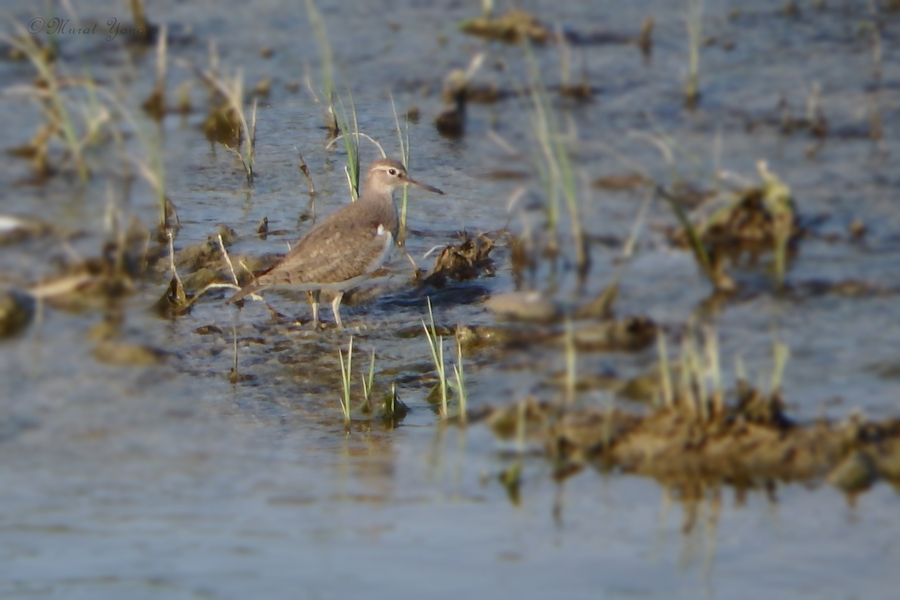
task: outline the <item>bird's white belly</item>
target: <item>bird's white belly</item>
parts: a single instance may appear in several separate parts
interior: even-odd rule
[[[370,264],[365,273],[366,277],[381,267],[390,257],[395,246],[393,236],[391,232],[384,230],[383,226],[379,224],[378,228],[377,237],[384,237],[384,243],[381,254]]]

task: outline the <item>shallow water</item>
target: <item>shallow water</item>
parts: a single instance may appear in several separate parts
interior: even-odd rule
[[[828,486],[781,486],[773,499],[755,491],[740,503],[729,488],[698,502],[675,498],[650,479],[586,472],[557,485],[544,458],[526,457],[520,506],[512,504],[496,476],[512,463],[511,450],[482,427],[443,428],[426,398],[432,366],[425,338],[395,335],[426,316],[424,294],[409,289],[409,265],[398,255],[379,281],[387,293],[343,309],[349,331],[317,331],[273,319],[257,302],[237,312],[212,295],[175,320],[160,319],[148,309],[165,289],[161,277],[125,300],[122,340],[166,349],[172,354],[152,368],[112,366],[94,359],[91,328],[104,318],[98,311],[69,312],[46,306],[24,336],[0,342],[0,377],[7,392],[0,400],[0,594],[16,597],[229,597],[297,595],[326,598],[378,592],[419,596],[566,597],[889,597],[897,585],[898,493],[882,482],[851,505]],[[651,205],[635,257],[622,276],[617,314],[644,314],[675,330],[694,314],[717,326],[726,374],[739,354],[753,379],[770,373],[773,340],[783,340],[792,351],[782,388],[791,413],[799,418],[842,417],[858,408],[874,419],[897,416],[900,317],[896,300],[900,213],[894,206],[900,179],[891,154],[899,138],[897,13],[883,13],[881,106],[884,135],[880,148],[867,138],[873,75],[868,3],[800,3],[800,16],[784,16],[782,3],[707,2],[703,33],[718,40],[702,50],[700,108],[688,113],[680,102],[687,44],[680,5],[529,2],[520,7],[576,30],[636,34],[645,15],[657,18],[652,61],[647,64],[633,45],[603,44],[573,48],[575,73],[584,65],[598,94],[590,104],[564,104],[579,128],[578,164],[590,178],[632,171],[608,151],[613,149],[668,184],[670,169],[655,147],[630,135],[637,130],[672,137],[681,178],[707,185],[718,167],[754,180],[759,158],[791,186],[802,216],[822,217],[790,266],[788,293],[778,295],[763,268],[737,271],[743,293],[717,305],[688,252],[671,249],[659,229],[674,222],[662,201]],[[223,222],[238,231],[237,256],[281,252],[310,226],[298,219],[309,201],[296,156],[301,152],[317,185],[316,215],[328,214],[347,201],[342,152],[326,150],[322,117],[303,84],[305,62],[315,71],[318,54],[303,5],[273,2],[249,6],[176,3],[150,7],[150,19],[167,23],[175,37],[168,55],[206,66],[209,40],[216,40],[222,71],[243,70],[246,87],[272,76],[272,92],[259,101],[256,180],[249,188],[235,154],[203,138],[203,110],[163,121],[166,189],[182,220],[175,249],[201,243]],[[476,15],[478,6],[369,3],[365,8],[319,2],[335,51],[339,93],[350,83],[361,129],[398,153],[389,89],[400,112],[418,105],[422,121],[410,126],[411,175],[448,192],[440,198],[412,190],[407,249],[417,261],[433,246],[455,242],[457,230],[492,231],[507,226],[506,200],[523,181],[491,177],[497,170],[531,171],[527,157],[509,157],[486,136],[490,128],[521,149],[531,142],[522,101],[470,106],[466,137],[453,142],[439,137],[430,122],[442,106],[438,92],[443,75],[485,49],[489,55],[476,79],[512,90],[526,81],[522,48],[488,44],[454,31],[456,21]],[[139,181],[124,200],[120,156],[99,150],[90,157],[98,174],[83,186],[72,173],[28,186],[29,164],[9,157],[0,165],[0,211],[39,218],[79,236],[47,237],[2,247],[4,279],[17,283],[55,272],[54,258],[96,255],[103,239],[109,181],[122,213],[154,224],[157,207],[150,187]],[[548,395],[546,381],[565,368],[561,346],[538,344],[518,353],[481,351],[465,358],[471,404],[504,405],[532,393]],[[377,352],[376,394],[385,392],[393,379],[412,412],[396,430],[358,425],[345,435],[340,416],[338,353],[352,332],[357,370],[368,366],[368,352]],[[122,91],[127,106],[136,107],[153,88],[154,55],[96,37],[59,37],[65,62],[75,75],[86,56],[93,76]],[[616,244],[592,244],[593,266],[583,297],[592,297],[608,283],[640,205],[641,195],[592,190],[583,207],[585,231]],[[479,300],[514,288],[506,249],[496,250],[497,276],[461,285],[471,302],[435,301],[438,324],[494,324]],[[35,105],[9,92],[0,98],[0,147],[20,146],[32,136],[40,119]],[[800,119],[815,81],[830,134],[814,157],[808,132],[779,133],[780,97]],[[638,375],[657,358],[651,348],[641,353],[580,354],[579,370]],[[814,283],[867,282],[883,291],[860,296],[807,292]],[[84,21],[128,20],[119,1],[75,7]],[[546,84],[556,85],[560,54],[552,45],[534,50]],[[3,85],[24,84],[35,76],[27,64],[2,61]],[[306,303],[273,293],[267,299],[282,313],[308,318]],[[231,385],[232,326],[239,338],[239,370],[253,379]],[[576,299],[574,275],[562,274],[557,297]],[[193,74],[170,64],[169,94]],[[869,228],[864,240],[852,241],[846,228],[856,218]],[[586,404],[609,402],[609,393],[595,390],[579,399]],[[284,235],[255,236],[261,217]],[[11,10],[23,24],[35,16],[23,2]],[[207,94],[196,85],[190,96],[202,108]],[[363,164],[378,153],[363,142]],[[130,137],[128,150],[141,155],[139,140]],[[195,333],[212,324],[222,333]]]

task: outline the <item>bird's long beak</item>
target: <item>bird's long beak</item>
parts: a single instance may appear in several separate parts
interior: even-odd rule
[[[444,193],[443,191],[435,187],[422,183],[411,178],[407,176],[406,180],[409,184],[414,185],[421,188],[431,192],[443,195]]]

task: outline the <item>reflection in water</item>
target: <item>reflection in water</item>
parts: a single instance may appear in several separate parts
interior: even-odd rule
[[[386,503],[396,496],[396,457],[394,449],[394,437],[391,431],[367,427],[362,432],[356,431],[342,435],[336,468],[338,488],[343,490],[344,499],[350,499],[360,502]]]
[[[721,488],[717,486],[709,486],[702,484],[696,484],[686,487],[664,488],[664,506],[670,505],[673,498],[681,504],[683,513],[681,531],[683,539],[678,565],[685,570],[695,562],[697,556],[702,556],[702,579],[708,587],[711,581],[716,549],[716,541],[721,510]]]

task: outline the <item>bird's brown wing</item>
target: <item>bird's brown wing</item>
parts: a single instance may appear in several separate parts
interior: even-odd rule
[[[312,290],[321,285],[340,283],[365,274],[371,265],[384,251],[387,236],[391,234],[387,221],[391,218],[376,206],[366,205],[358,201],[336,212],[311,230],[287,255],[267,270],[257,275],[256,280],[229,298],[228,302],[233,302],[249,294],[271,286],[298,286],[309,285]]]

